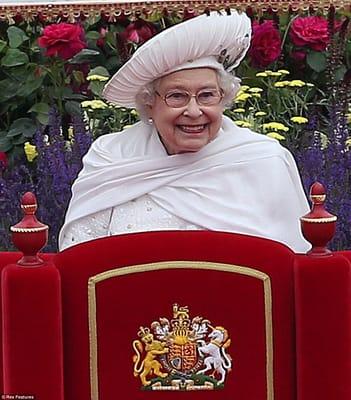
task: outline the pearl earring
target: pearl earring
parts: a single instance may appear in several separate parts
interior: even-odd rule
[[[148,120],[148,124],[152,125],[153,123],[153,119],[150,117]]]

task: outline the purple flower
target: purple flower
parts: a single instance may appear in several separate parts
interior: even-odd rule
[[[12,249],[13,247],[10,239],[9,226],[18,222],[22,217],[20,206],[20,197],[27,191],[34,191],[38,201],[38,218],[43,222],[49,225],[49,241],[44,251],[57,251],[57,240],[59,231],[63,223],[65,214],[71,195],[71,186],[82,166],[82,158],[90,146],[92,139],[91,135],[86,129],[82,119],[75,117],[72,122],[74,134],[73,144],[66,140],[63,135],[61,118],[56,109],[51,109],[48,127],[37,130],[34,140],[39,155],[29,170],[24,160],[18,160],[13,169],[5,171],[0,176],[0,247],[4,249]]]

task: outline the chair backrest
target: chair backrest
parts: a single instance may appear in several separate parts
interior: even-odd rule
[[[98,400],[164,398],[163,391],[172,388],[172,398],[179,398],[179,390],[191,390],[188,397],[204,400],[209,399],[231,400],[235,398],[249,400],[270,400],[277,399],[292,400],[296,398],[294,286],[294,253],[283,245],[267,240],[244,235],[210,232],[155,232],[125,235],[101,239],[68,249],[56,255],[54,261],[60,272],[62,285],[64,353],[65,400],[87,399]],[[198,327],[203,323],[203,331]]]

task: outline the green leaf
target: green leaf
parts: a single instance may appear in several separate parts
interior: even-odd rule
[[[327,61],[325,53],[321,52],[312,51],[307,54],[307,64],[315,71],[319,73],[325,70],[327,65]]]
[[[23,64],[25,65],[16,66],[8,70],[8,75],[10,75],[13,80],[22,84],[23,83],[28,79],[29,75],[33,75],[35,70],[28,66],[31,64]]]
[[[93,92],[93,94],[99,97],[103,94],[102,93],[104,87],[106,83],[106,82],[95,81],[91,81],[89,85],[89,89]]]
[[[45,126],[49,124],[49,114],[40,114],[42,113],[38,114],[37,113],[36,117],[40,124],[44,125]]]
[[[20,118],[16,120],[11,124],[10,129],[7,135],[7,137],[13,137],[18,135],[22,135],[28,138],[33,137],[37,128],[35,123],[34,123],[32,119],[28,118]]]
[[[282,104],[280,96],[278,95],[276,90],[269,88],[267,90],[267,99],[269,104],[271,104],[272,108],[276,113],[280,113],[282,108]]]
[[[13,81],[9,79],[5,79],[5,80],[0,81],[0,102],[4,102],[7,101],[15,96],[18,89],[19,83]]]
[[[69,61],[69,63],[74,64],[88,63],[93,61],[96,57],[100,55],[100,52],[94,50],[88,49],[83,49],[72,58]]]
[[[5,55],[2,59],[1,61],[1,65],[5,67],[13,67],[25,64],[29,62],[29,60],[27,54],[17,49],[10,49],[12,48],[8,49]]]
[[[41,102],[42,103],[37,103],[28,110],[28,113],[31,112],[35,113],[36,115],[37,120],[42,124],[45,125],[47,125],[49,120],[49,114],[50,108],[49,104]]]
[[[0,138],[0,151],[3,152],[8,152],[13,146],[12,142],[9,138],[5,137],[6,138]]]
[[[1,40],[0,41],[0,52],[2,52],[7,45],[7,43],[5,41]]]
[[[122,64],[120,58],[117,56],[113,56],[108,59],[107,60],[105,65],[106,67],[109,71],[114,71]]]
[[[64,87],[62,91],[62,98],[65,100],[84,100],[88,97],[78,93],[73,93],[72,89],[68,87]]]
[[[50,108],[49,104],[41,102],[33,105],[28,111],[28,112],[43,113],[48,113],[50,109]]]
[[[80,103],[75,101],[67,101],[65,104],[65,109],[67,112],[69,114],[75,116],[73,115],[80,116],[82,113],[82,111]]]
[[[335,78],[337,82],[341,81],[344,77],[344,76],[347,71],[347,69],[345,65],[342,65],[336,69],[335,74]]]
[[[92,40],[97,40],[101,37],[100,36],[99,32],[95,31],[90,31],[88,32],[87,32],[85,36],[87,38],[85,39]]]
[[[19,28],[15,26],[10,26],[7,30],[7,32],[9,40],[9,46],[14,49],[19,47],[23,42],[29,39],[30,38],[26,35],[24,31]]]
[[[30,95],[32,93],[40,88],[41,88],[44,78],[44,76],[38,77],[30,76],[26,82],[20,86],[16,94],[18,96],[22,97],[26,97]]]
[[[105,67],[101,66],[98,66],[89,71],[88,77],[89,76],[94,75],[100,75],[106,77],[110,77],[110,73],[109,72]]]
[[[23,135],[19,136],[18,136],[13,139],[13,145],[19,145],[24,143],[29,140],[28,139],[28,138]]]

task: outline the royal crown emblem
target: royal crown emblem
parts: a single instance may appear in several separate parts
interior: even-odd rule
[[[134,376],[139,377],[144,390],[176,390],[180,391],[199,390],[211,390],[223,388],[227,374],[231,369],[231,358],[227,351],[231,341],[226,329],[221,326],[213,327],[210,321],[199,316],[191,319],[188,307],[173,304],[173,319],[170,320],[164,317],[151,323],[150,327],[140,327],[138,334],[139,339],[133,341],[133,348],[136,353],[133,357],[134,367]]]

